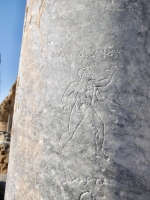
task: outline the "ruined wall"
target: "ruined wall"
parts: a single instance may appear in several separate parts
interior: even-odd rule
[[[4,132],[0,132],[0,174],[5,174],[7,173],[8,165],[9,158],[10,142],[10,133]]]
[[[11,129],[11,125],[14,109],[15,96],[16,90],[16,82],[15,82],[10,90],[10,92],[8,96],[4,99],[0,105],[0,174],[6,174],[7,172],[9,156],[10,142],[11,137],[10,132],[8,134],[6,131],[7,129],[8,117],[10,114],[10,131]]]
[[[7,127],[8,117],[10,114],[12,120],[14,109],[15,96],[16,90],[16,82],[15,82],[10,90],[10,93],[9,94],[3,101],[0,105],[0,131],[6,131]]]
[[[150,108],[150,3],[146,0],[72,0],[28,0],[27,5],[19,73],[19,80],[16,94],[15,109],[13,124],[13,130],[5,200],[124,200],[150,200],[150,194]]]

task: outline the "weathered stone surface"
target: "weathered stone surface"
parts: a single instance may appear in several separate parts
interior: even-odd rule
[[[11,146],[9,170],[8,174],[5,200],[103,200],[150,200],[150,194],[150,99],[150,7],[148,0],[80,0],[72,1],[60,0],[28,0],[19,73],[19,79],[16,98],[12,141]]]

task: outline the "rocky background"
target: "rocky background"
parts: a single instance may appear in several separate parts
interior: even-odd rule
[[[8,166],[9,152],[10,146],[11,132],[7,132],[7,128],[8,116],[10,115],[11,120],[9,121],[12,122],[12,118],[14,109],[14,105],[16,89],[16,82],[15,82],[12,87],[9,94],[3,101],[0,105],[0,200],[3,200],[4,198],[5,187],[7,170]],[[11,129],[11,122],[10,124],[10,131]]]
[[[10,122],[10,131],[11,129],[11,125],[14,108],[15,97],[16,89],[16,82],[15,82],[12,87],[10,91],[10,93],[0,105],[0,174],[4,174],[7,173],[8,159],[9,154],[10,140],[11,136],[10,132],[6,132],[7,130],[7,126],[8,118],[9,114],[11,119]]]
[[[6,131],[7,127],[8,116],[10,115],[12,119],[14,107],[15,96],[16,90],[16,82],[15,82],[12,87],[10,91],[10,93],[0,105],[0,131]]]

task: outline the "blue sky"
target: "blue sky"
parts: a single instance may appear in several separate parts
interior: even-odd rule
[[[23,27],[25,10],[26,2],[26,0],[0,0],[0,43],[1,63],[0,67],[1,77],[1,81],[0,90],[1,88],[0,95],[0,104],[8,94],[11,87],[15,81],[17,76],[19,64],[20,53],[22,38]]]

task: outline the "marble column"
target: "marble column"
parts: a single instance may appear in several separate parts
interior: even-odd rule
[[[150,75],[150,3],[146,0],[77,0],[73,1],[59,0],[28,0],[27,4],[18,81],[14,115],[13,120],[12,139],[5,200],[125,200],[150,200]]]

